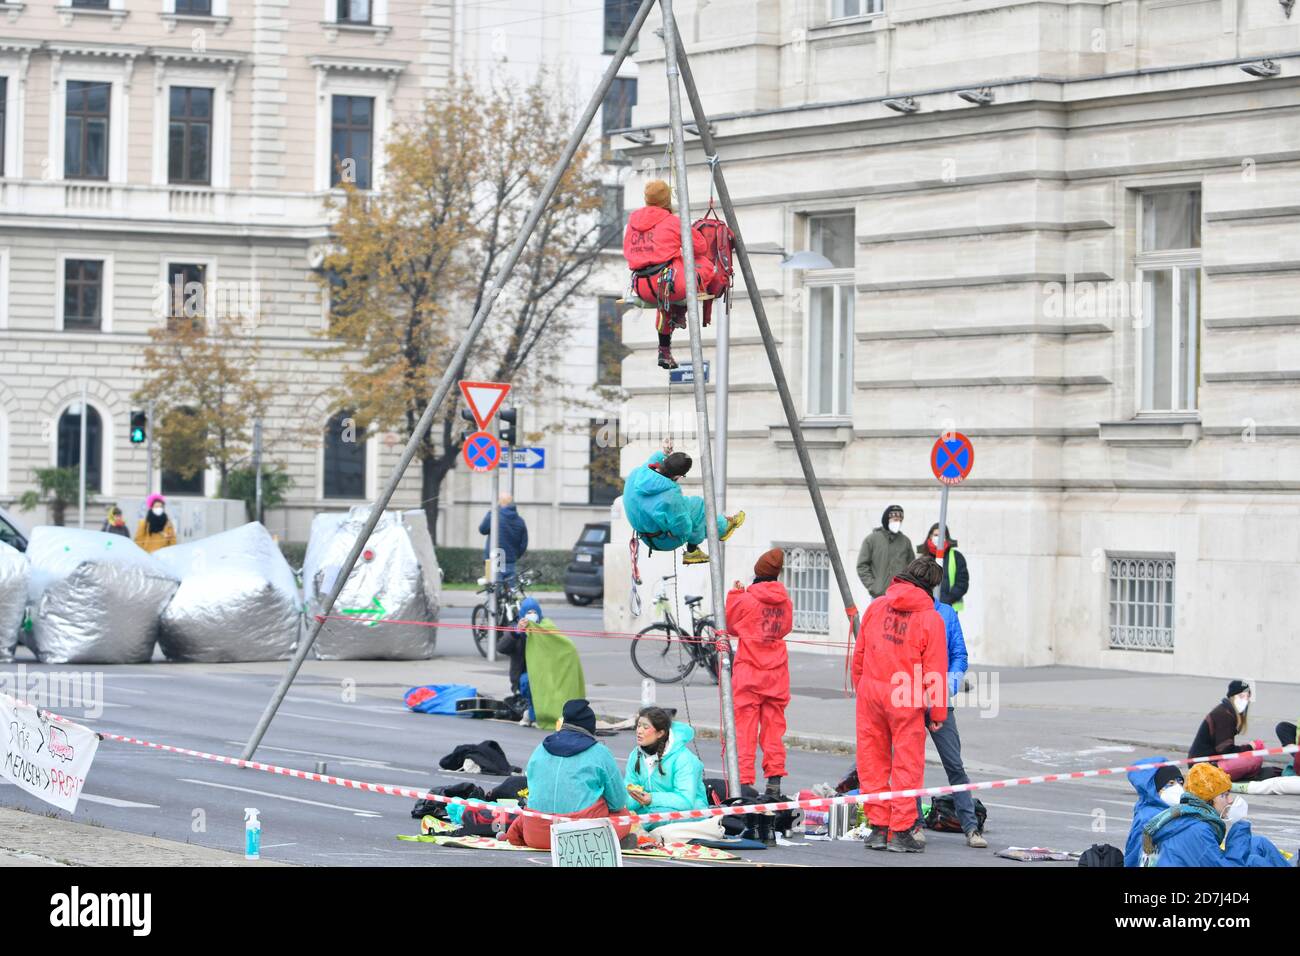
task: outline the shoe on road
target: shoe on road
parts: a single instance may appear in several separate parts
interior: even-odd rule
[[[725,542],[731,537],[735,530],[743,524],[745,519],[745,512],[740,510],[737,514],[727,517],[727,525],[725,530],[719,539]]]
[[[919,853],[925,851],[924,835],[920,835],[917,828],[906,831],[890,831],[887,850],[892,852],[907,853]]]
[[[987,841],[978,830],[972,830],[966,834],[966,842],[969,847],[979,849],[987,849],[988,845]]]
[[[871,829],[865,841],[865,846],[867,850],[871,850],[882,851],[887,849],[888,837],[888,832],[886,828],[880,827]]]
[[[705,564],[709,562],[709,556],[698,547],[684,553],[683,558],[683,564],[688,565],[694,565]]]

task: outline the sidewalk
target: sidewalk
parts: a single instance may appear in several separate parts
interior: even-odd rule
[[[476,591],[443,589],[440,593],[442,606],[448,608],[471,608],[483,602],[485,597]],[[534,597],[544,605],[557,603],[564,604],[567,600],[563,591],[530,591],[529,596]]]
[[[13,809],[0,808],[0,867],[49,866],[97,867],[110,866],[284,866],[289,865],[265,861],[245,861],[242,855],[188,843],[182,843],[84,824]]]

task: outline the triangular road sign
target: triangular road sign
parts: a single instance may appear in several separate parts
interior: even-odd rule
[[[511,387],[508,383],[461,381],[459,385],[466,402],[480,430],[486,430],[490,422],[503,402]]]

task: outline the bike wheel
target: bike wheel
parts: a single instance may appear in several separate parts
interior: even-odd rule
[[[675,683],[684,679],[696,665],[696,658],[684,632],[677,628],[664,622],[657,622],[639,631],[631,646],[631,656],[634,667],[642,676],[663,684]]]
[[[473,607],[471,618],[472,634],[477,649],[481,656],[487,658],[487,640],[490,617],[489,610],[485,604]]]
[[[699,659],[716,685],[720,682],[719,671],[719,651],[716,643],[718,636],[714,622],[708,618],[703,618],[696,623],[695,630],[695,637],[703,643],[696,644],[695,649]]]

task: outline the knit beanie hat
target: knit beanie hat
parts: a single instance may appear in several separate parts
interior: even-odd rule
[[[1226,772],[1210,763],[1199,763],[1192,767],[1186,782],[1186,791],[1208,803],[1213,801],[1218,796],[1231,791],[1231,779]]]
[[[783,569],[784,553],[782,549],[773,548],[769,550],[759,557],[754,566],[754,573],[756,577],[773,578],[778,578]]]
[[[1245,681],[1238,679],[1234,679],[1228,684],[1227,697],[1233,697],[1250,689],[1250,685]]]
[[[1165,766],[1157,769],[1154,779],[1156,792],[1158,792],[1162,790],[1171,783],[1177,782],[1183,783],[1185,778],[1177,766]]]
[[[581,728],[594,735],[596,728],[596,717],[587,699],[574,699],[565,703],[562,713],[563,724],[570,724]]]
[[[655,206],[671,210],[671,191],[669,185],[662,180],[655,179],[647,183],[644,190],[645,205],[650,206]]]

